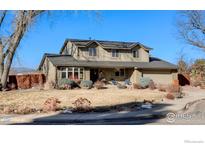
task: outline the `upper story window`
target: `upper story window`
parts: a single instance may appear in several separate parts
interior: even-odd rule
[[[133,52],[132,50],[133,57],[135,58],[139,58],[139,51],[138,50],[134,50]]]
[[[89,48],[89,56],[96,56],[97,52],[96,54],[96,48]]]
[[[112,57],[119,57],[119,51],[114,49],[113,51],[112,49]]]

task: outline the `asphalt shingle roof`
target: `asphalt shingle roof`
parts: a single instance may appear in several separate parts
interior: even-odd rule
[[[123,68],[132,68],[136,67],[142,69],[177,69],[177,66],[175,65],[160,59],[152,57],[150,57],[150,62],[137,62],[119,61],[91,61],[81,60],[77,60],[71,56],[65,55],[57,55],[59,56],[53,55],[49,55],[51,56],[47,56],[52,63],[56,66],[69,66],[88,67],[107,68],[118,68],[116,67]]]
[[[130,42],[116,41],[112,41],[96,40],[90,40],[74,39],[67,39],[64,44],[65,47],[65,44],[69,41],[75,44],[76,46],[81,47],[86,47],[90,44],[95,42],[96,43],[103,47],[103,48],[108,49],[126,49],[124,50],[129,49],[129,50],[131,49],[137,45],[138,45],[145,48],[145,49],[149,50],[153,49],[151,48],[146,46],[138,42]]]

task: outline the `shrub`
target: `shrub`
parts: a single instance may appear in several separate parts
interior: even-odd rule
[[[17,108],[14,112],[17,114],[27,114],[34,113],[38,110],[36,109],[25,106],[20,106],[18,107]]]
[[[58,87],[61,89],[72,89],[72,88],[76,87],[77,84],[72,80],[68,79],[60,79],[58,82]]]
[[[171,100],[175,99],[175,97],[172,93],[168,93],[166,96],[167,99],[171,99]]]
[[[79,99],[75,100],[76,101],[72,103],[74,106],[74,111],[81,112],[86,112],[91,111],[92,107],[91,108],[91,103],[88,99],[84,98],[77,98]]]
[[[59,107],[58,106],[61,102],[56,98],[52,97],[50,98],[49,98],[44,102],[43,107],[43,111],[45,112],[56,111]]]
[[[153,80],[151,80],[148,87],[150,87],[148,88],[152,90],[156,89],[156,86]]]
[[[149,84],[151,81],[152,80],[148,77],[141,77],[139,80],[139,85],[142,87],[140,88],[146,89],[144,88],[148,88]]]
[[[3,114],[9,114],[14,113],[15,109],[14,105],[1,105],[0,109],[0,113]]]
[[[81,85],[80,83],[81,88],[91,89],[93,85],[93,82],[90,80],[85,80],[81,81]]]
[[[28,107],[26,106],[21,106],[23,105],[18,106],[11,104],[9,105],[4,105],[0,106],[0,113],[3,114],[26,114],[33,113],[37,112],[37,109]]]
[[[95,82],[94,87],[97,89],[104,89],[105,87],[104,86],[104,82],[100,81],[96,81],[98,82]]]

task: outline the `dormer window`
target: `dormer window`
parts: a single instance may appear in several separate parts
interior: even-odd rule
[[[119,57],[119,51],[114,49],[112,51],[112,57]]]
[[[135,58],[139,58],[139,51],[138,50],[134,50],[135,51],[132,51],[134,59]]]
[[[89,56],[96,56],[96,48],[89,48]]]

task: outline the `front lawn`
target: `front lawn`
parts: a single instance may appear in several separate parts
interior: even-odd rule
[[[33,89],[25,90],[20,90],[4,92],[0,92],[0,105],[18,105],[27,106],[31,108],[42,108],[44,103],[48,98],[52,97],[59,98],[57,99],[61,102],[60,105],[62,107],[72,107],[73,105],[72,103],[76,100],[81,97],[83,98],[87,98],[91,103],[92,108],[93,107],[100,106],[106,106],[120,104],[124,104],[132,102],[136,102],[146,100],[151,100],[160,101],[164,98],[166,94],[165,92],[161,92],[157,90],[143,89],[117,89],[119,88],[112,86],[114,87],[109,87],[108,89],[104,89],[98,90],[93,88],[93,89],[88,90],[84,89],[62,90],[55,90],[57,89],[49,90],[37,90]]]

